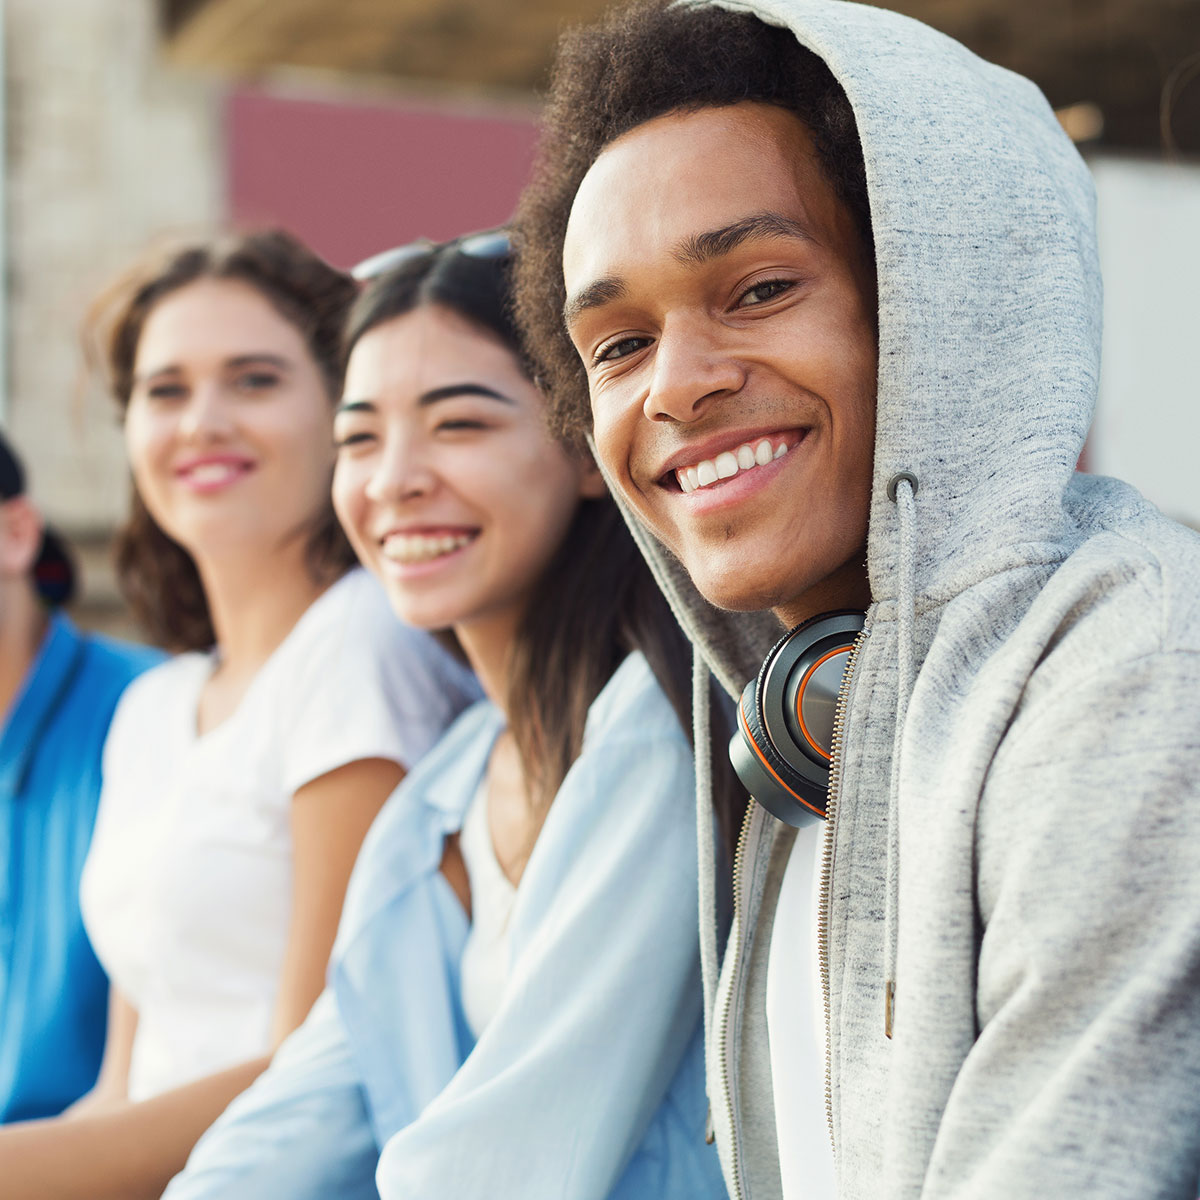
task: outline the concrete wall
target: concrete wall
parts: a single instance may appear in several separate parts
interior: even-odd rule
[[[1171,165],[1139,160],[1099,159],[1091,163],[1097,184],[1100,250],[1105,286],[1105,333],[1100,400],[1089,453],[1091,470],[1127,479],[1170,515],[1200,527],[1200,188],[1200,166]]]
[[[223,213],[219,92],[211,80],[186,77],[161,65],[153,0],[5,0],[5,60],[8,331],[3,421],[27,462],[33,491],[45,512],[71,537],[81,559],[85,594],[80,614],[87,623],[125,630],[108,569],[108,537],[127,504],[127,475],[113,408],[83,373],[77,332],[90,297],[151,237],[170,229],[213,225]]]
[[[218,98],[212,84],[164,70],[157,47],[154,5],[148,0],[6,0],[6,61],[9,332],[6,423],[25,456],[42,506],[69,532],[105,531],[125,510],[125,472],[112,410],[94,390],[81,389],[78,327],[90,297],[147,239],[165,229],[213,224],[222,211]]]

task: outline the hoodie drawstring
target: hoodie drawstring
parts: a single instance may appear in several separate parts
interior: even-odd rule
[[[700,960],[704,1003],[704,1033],[706,1052],[710,1044],[712,1014],[714,1010],[717,984],[717,942],[716,851],[714,827],[712,753],[710,714],[710,670],[698,648],[693,651],[692,704],[693,732],[696,776],[696,813],[699,868],[699,897]]]
[[[899,521],[898,644],[898,671],[895,731],[891,766],[887,832],[887,889],[885,915],[885,1034],[889,1039],[892,1035],[894,1022],[898,933],[899,875],[899,795],[900,757],[905,717],[913,679],[913,633],[915,621],[916,516],[915,499],[918,488],[918,478],[908,471],[894,475],[887,487],[887,495],[897,506]]]

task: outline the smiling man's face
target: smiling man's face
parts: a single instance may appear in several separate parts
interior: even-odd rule
[[[865,607],[869,600],[865,556],[873,454],[877,353],[873,267],[851,215],[824,174],[806,125],[782,108],[751,102],[659,117],[635,128],[602,151],[581,185],[573,206],[564,246],[567,327],[587,369],[597,451],[609,476],[642,521],[682,562],[703,596],[734,611],[771,608],[788,625],[836,607]]]

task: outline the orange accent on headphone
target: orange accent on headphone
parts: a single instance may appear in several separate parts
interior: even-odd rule
[[[738,715],[746,741],[759,761],[769,774],[787,793],[793,797],[807,810],[824,819],[825,814],[823,810],[813,805],[791,788],[783,781],[764,756],[761,749],[751,734],[743,711],[739,703],[738,710]]]
[[[832,657],[849,652],[851,646],[847,645],[835,648],[829,651],[810,666],[801,680],[796,693],[796,714],[799,726],[806,740],[813,750],[827,762],[831,761],[831,755],[816,742],[807,728],[803,713],[803,699],[805,690],[810,678],[817,669]]]

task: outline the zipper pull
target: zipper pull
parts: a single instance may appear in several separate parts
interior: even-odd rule
[[[707,1107],[705,1122],[705,1144],[712,1145],[715,1140],[715,1132],[712,1113],[711,1101]]]
[[[895,1004],[895,981],[887,980],[885,986],[885,1036],[890,1040],[893,1035]]]

